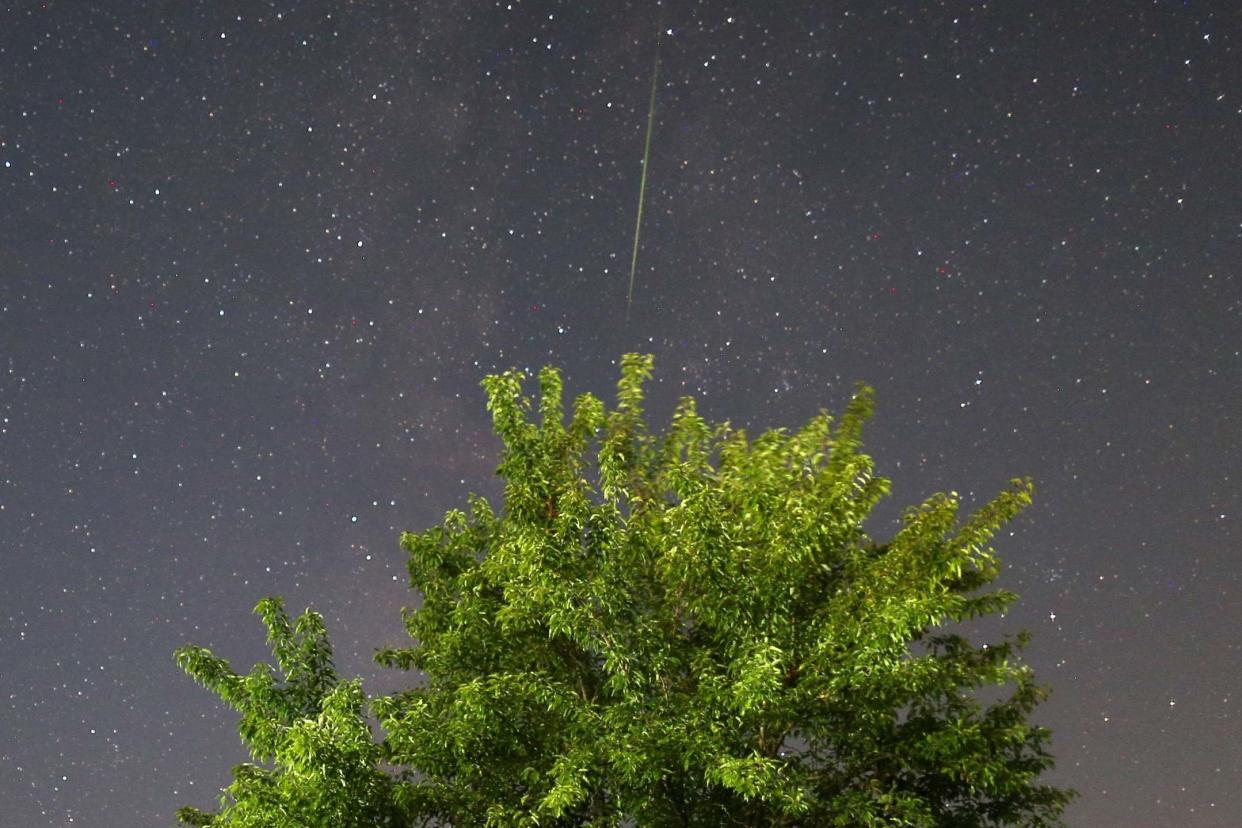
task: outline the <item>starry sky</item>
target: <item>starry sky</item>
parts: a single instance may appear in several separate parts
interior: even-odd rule
[[[655,354],[648,414],[661,429],[680,394],[695,394],[706,417],[754,430],[799,426],[824,407],[840,412],[856,379],[878,390],[865,447],[894,488],[871,527],[883,537],[902,507],[949,488],[976,507],[1019,474],[1036,479],[1037,503],[996,539],[1005,585],[1023,600],[981,633],[1032,631],[1027,658],[1054,695],[1035,715],[1054,730],[1055,783],[1081,790],[1066,816],[1073,827],[1234,826],[1242,806],[1242,638],[1242,275],[1242,179],[1242,19],[1234,2],[707,2],[449,2],[20,0],[0,6],[0,793],[10,825],[168,826],[179,804],[211,807],[242,752],[232,713],[174,666],[172,649],[189,641],[210,647],[243,671],[268,655],[252,606],[266,594],[325,613],[340,669],[380,693],[410,680],[371,665],[373,648],[402,642],[399,608],[412,604],[397,534],[432,526],[475,491],[499,503],[498,448],[478,381],[505,368],[562,367],[569,396],[588,390],[612,400],[623,351]],[[660,63],[639,257],[627,322],[627,289],[657,31]]]

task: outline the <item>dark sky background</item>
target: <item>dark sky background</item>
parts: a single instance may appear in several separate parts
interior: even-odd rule
[[[1036,478],[1038,502],[997,539],[1004,584],[1023,599],[995,631],[1032,630],[1028,660],[1055,693],[1036,718],[1054,729],[1055,782],[1082,791],[1067,817],[1073,827],[1236,826],[1242,809],[1242,581],[1242,177],[1242,14],[1235,2],[667,2],[640,258],[627,325],[626,294],[659,9],[655,2],[159,2],[7,2],[0,17],[0,787],[5,826],[168,826],[181,803],[210,807],[242,752],[233,714],[176,668],[171,651],[187,641],[210,647],[243,671],[267,655],[253,605],[269,593],[325,613],[343,675],[363,674],[372,693],[408,680],[371,665],[373,648],[403,641],[398,609],[413,602],[396,536],[433,525],[472,490],[496,498],[498,450],[478,381],[508,367],[562,366],[569,396],[589,390],[612,401],[622,352],[653,352],[650,417],[662,429],[678,395],[695,394],[705,415],[753,430],[802,424],[824,406],[839,413],[858,378],[878,389],[866,447],[895,490],[873,527],[882,537],[901,507],[953,488],[974,508],[1019,474]]]

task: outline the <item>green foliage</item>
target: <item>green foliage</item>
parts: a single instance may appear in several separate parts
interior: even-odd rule
[[[246,677],[234,673],[226,662],[202,648],[189,646],[178,649],[174,656],[184,670],[242,714],[238,732],[256,762],[272,764],[271,770],[248,763],[233,768],[233,781],[221,799],[221,814],[211,814],[187,806],[176,813],[184,824],[219,828],[307,828],[311,826],[369,826],[408,824],[393,805],[395,780],[377,767],[383,756],[363,715],[364,696],[358,681],[338,682],[322,617],[308,610],[291,626],[279,599],[266,598],[255,608],[268,628],[268,641],[284,678],[278,681],[267,664],[259,664]]]
[[[824,411],[796,432],[770,431],[750,441],[744,431],[704,422],[690,397],[680,400],[664,438],[650,436],[643,421],[643,382],[651,376],[651,356],[625,355],[615,411],[590,394],[580,394],[566,426],[559,373],[541,370],[537,423],[516,370],[484,379],[489,409],[504,447],[498,472],[505,480],[503,512],[471,495],[467,512],[450,511],[441,526],[400,538],[421,606],[403,616],[413,645],[377,652],[379,663],[424,674],[413,688],[369,703],[386,736],[378,745],[370,738],[357,682],[337,683],[321,621],[308,611],[292,630],[276,600],[259,604],[283,681],[262,665],[243,678],[203,649],[178,650],[180,665],[242,714],[240,733],[258,763],[237,768],[218,817],[183,808],[184,823],[219,826],[279,825],[710,826],[1055,826],[1071,794],[1038,781],[1051,762],[1047,731],[1026,721],[1044,693],[1018,658],[1022,638],[976,648],[947,625],[1003,610],[1016,596],[988,587],[999,570],[988,540],[1031,500],[1032,484],[1022,479],[963,521],[956,495],[935,495],[905,513],[901,530],[886,544],[868,538],[862,523],[890,486],[861,451],[861,428],[872,412],[872,391],[861,384],[838,422]],[[972,691],[990,685],[1009,688],[1002,700],[984,705]]]

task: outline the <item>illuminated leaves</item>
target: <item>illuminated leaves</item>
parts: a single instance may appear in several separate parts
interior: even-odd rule
[[[421,672],[409,690],[370,701],[384,738],[373,742],[356,682],[337,682],[321,620],[308,612],[291,625],[275,600],[259,604],[282,679],[264,665],[241,677],[205,650],[185,647],[177,656],[184,669],[242,713],[241,737],[270,769],[242,766],[216,825],[335,825],[380,814],[391,825],[740,825],[943,826],[1055,825],[1070,794],[1038,782],[1051,763],[1046,732],[1025,720],[1043,693],[1017,658],[1022,639],[977,648],[949,628],[958,621],[1003,610],[1016,596],[987,588],[999,570],[988,541],[1031,499],[1030,481],[1020,480],[962,522],[956,495],[936,494],[905,513],[901,530],[885,544],[869,538],[862,524],[890,486],[861,451],[861,431],[873,408],[872,390],[860,384],[838,422],[824,410],[796,432],[769,431],[752,440],[741,430],[704,421],[690,397],[680,400],[664,437],[652,436],[643,419],[643,384],[653,372],[651,356],[624,355],[615,410],[588,393],[579,395],[566,427],[560,374],[550,367],[539,372],[539,404],[523,397],[520,371],[484,379],[488,410],[504,446],[498,471],[505,484],[502,510],[472,495],[466,511],[450,511],[439,526],[400,537],[420,606],[403,614],[411,644],[377,652],[381,664]],[[1009,695],[987,706],[973,695],[983,686],[1009,686]],[[186,822],[211,817],[188,809]]]

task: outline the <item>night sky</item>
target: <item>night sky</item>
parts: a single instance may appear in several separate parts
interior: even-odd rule
[[[269,593],[325,613],[340,671],[380,693],[412,679],[372,665],[373,648],[404,641],[398,610],[412,603],[397,534],[434,525],[473,490],[499,504],[498,453],[479,380],[507,368],[562,367],[569,397],[590,390],[612,403],[622,352],[654,353],[649,418],[662,431],[679,395],[696,395],[703,415],[755,431],[800,425],[824,407],[840,413],[857,379],[877,387],[877,411],[864,440],[894,490],[870,526],[884,538],[901,508],[940,490],[958,490],[973,509],[1021,474],[1036,479],[1036,504],[996,539],[1004,586],[1022,595],[1015,609],[980,632],[1032,631],[1027,659],[1054,694],[1034,717],[1054,730],[1055,783],[1081,790],[1066,816],[1072,826],[1236,826],[1242,809],[1242,493],[1242,17],[1235,2],[693,2],[634,2],[18,1],[0,9],[0,795],[5,826],[168,826],[178,805],[212,806],[243,753],[232,712],[175,667],[172,650],[191,641],[211,648],[243,672],[268,655],[253,605]],[[657,100],[630,320],[625,307],[652,72],[661,28]]]

